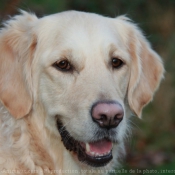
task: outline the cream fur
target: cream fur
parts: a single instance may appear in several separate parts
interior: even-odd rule
[[[124,147],[124,139],[127,137],[129,129],[129,118],[133,112],[140,117],[142,109],[152,98],[155,91],[158,87],[164,71],[162,62],[159,56],[153,51],[145,38],[138,28],[125,17],[109,18],[94,14],[80,12],[70,11],[48,16],[38,19],[35,15],[24,12],[6,22],[4,27],[0,32],[0,98],[1,102],[0,107],[0,175],[13,174],[35,174],[39,175],[56,174],[95,174],[106,174],[119,164],[119,159],[125,154]],[[66,128],[76,140],[86,142],[94,140],[94,132],[98,129],[89,115],[89,111],[93,103],[100,100],[116,100],[123,106],[125,114],[122,122],[116,129],[116,134],[115,138],[118,142],[114,144],[113,151],[113,159],[107,166],[100,168],[94,168],[78,161],[73,153],[66,150],[62,143],[59,133],[56,126],[55,115],[59,116]],[[63,72],[55,69],[51,64],[62,59],[68,59],[74,67],[74,72]],[[114,57],[120,58],[125,64],[120,69],[112,70],[110,59]]]

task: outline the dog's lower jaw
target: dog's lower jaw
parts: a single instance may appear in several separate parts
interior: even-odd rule
[[[112,142],[106,139],[100,140],[97,142],[86,144],[82,142],[77,141],[72,137],[71,137],[69,133],[58,119],[57,124],[58,130],[61,136],[63,144],[67,150],[74,152],[76,154],[79,161],[85,163],[90,166],[93,167],[102,167],[108,164],[112,159],[113,158],[112,153]],[[96,155],[92,154],[93,152],[87,151],[86,146],[89,146],[90,144],[92,148],[93,147],[98,148],[98,146],[106,145],[107,147],[106,151],[101,152]]]

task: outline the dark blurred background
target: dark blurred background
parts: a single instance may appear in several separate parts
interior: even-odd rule
[[[93,12],[108,16],[114,17],[120,15],[125,14],[140,26],[148,39],[152,44],[152,46],[161,56],[163,58],[166,70],[165,78],[159,90],[156,94],[153,102],[146,107],[143,111],[143,119],[140,120],[133,116],[131,124],[133,128],[132,136],[126,140],[127,149],[128,153],[123,168],[129,171],[127,174],[143,174],[143,171],[139,173],[137,169],[142,170],[148,169],[157,171],[163,175],[164,173],[160,170],[171,170],[175,169],[175,0],[0,0],[0,23],[18,12],[18,8],[28,11],[34,12],[39,17],[49,14],[71,9],[90,12]],[[155,172],[153,173],[149,172],[144,174],[155,174]],[[136,170],[131,173],[131,169]],[[167,174],[173,174],[172,172]]]

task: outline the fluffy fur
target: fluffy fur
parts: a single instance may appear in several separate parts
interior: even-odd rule
[[[45,175],[53,173],[58,174],[105,174],[118,165],[120,156],[124,154],[124,139],[127,135],[127,130],[129,130],[128,119],[133,113],[139,117],[141,117],[142,108],[151,101],[154,93],[158,87],[163,75],[164,70],[162,62],[160,58],[151,48],[148,42],[138,28],[125,17],[109,18],[94,14],[81,12],[69,11],[48,16],[38,19],[35,15],[24,12],[6,22],[0,32],[0,98],[1,102],[0,107],[0,174],[43,174]],[[115,130],[113,153],[113,160],[103,168],[93,168],[77,160],[76,156],[65,148],[61,140],[56,124],[55,115],[59,118],[72,136],[79,141],[88,142],[96,139],[94,133],[98,130],[98,126],[93,122],[89,112],[91,107],[95,102],[102,100],[116,100],[122,105],[125,114],[123,120]],[[75,69],[71,72],[66,72],[55,69],[52,64],[61,59],[67,59]],[[113,69],[111,65],[111,59],[115,57],[120,59],[125,63],[120,69]]]

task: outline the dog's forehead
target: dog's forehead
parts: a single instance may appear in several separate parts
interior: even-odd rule
[[[87,58],[94,57],[98,56],[100,60],[103,57],[107,62],[108,57],[112,51],[119,50],[121,55],[128,53],[124,50],[126,49],[125,43],[119,31],[119,26],[117,30],[117,19],[113,18],[104,17],[100,15],[89,13],[70,11],[72,12],[65,12],[47,16],[41,19],[38,32],[39,38],[38,46],[43,48],[41,53],[46,57],[46,63],[48,60],[53,61],[61,55],[61,57],[65,58],[70,55],[75,56],[74,60],[81,60],[82,57]]]
[[[81,48],[82,45],[87,48],[92,47],[98,46],[98,45],[103,43],[110,44],[117,44],[122,42],[120,35],[117,35],[117,29],[115,29],[115,25],[114,24],[116,20],[113,18],[103,17],[103,16],[91,13],[78,12],[74,11],[71,11],[67,12],[59,13],[57,14],[48,16],[41,19],[40,26],[39,35],[43,38],[47,38],[48,43],[51,42],[62,44],[63,42]]]

